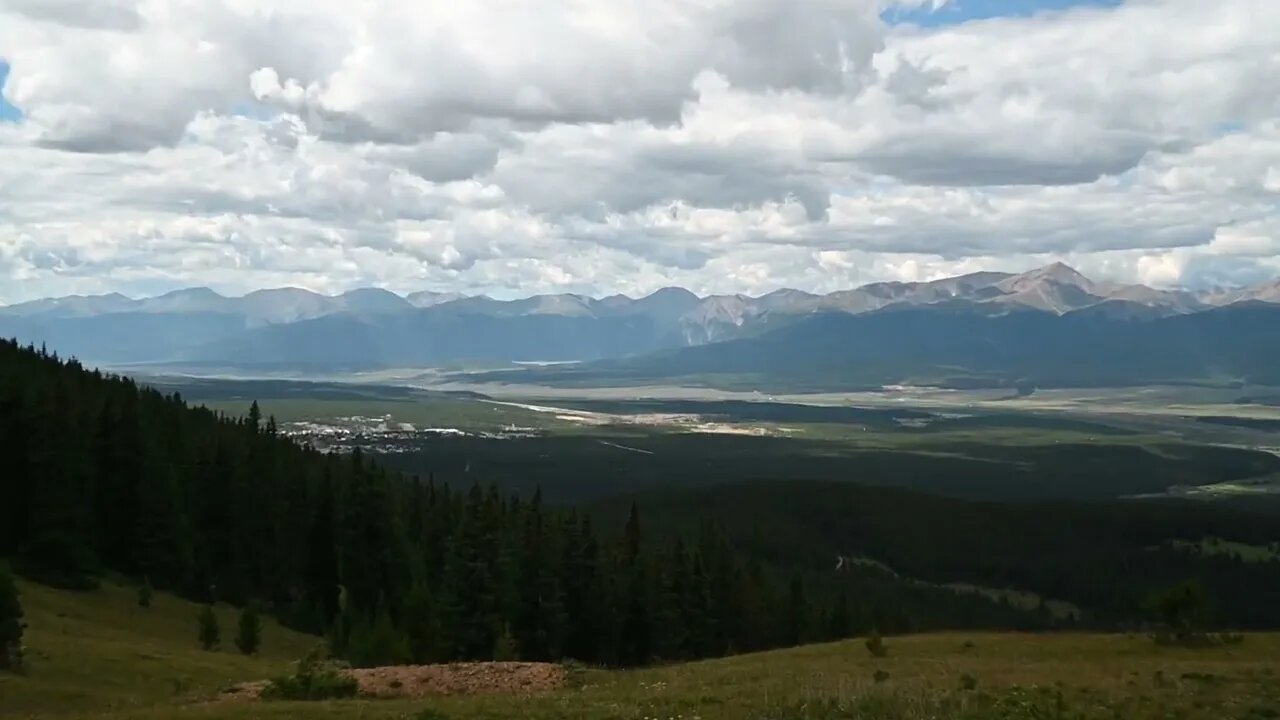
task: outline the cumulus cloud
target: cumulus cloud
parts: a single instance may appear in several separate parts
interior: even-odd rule
[[[299,285],[332,292],[363,285],[519,295],[532,292],[641,293],[674,283],[702,292],[766,292],[786,285],[824,292],[881,279],[924,279],[985,268],[1015,270],[1061,258],[1103,278],[1169,285],[1257,281],[1280,273],[1280,37],[1280,5],[1269,0],[1155,0],[928,28],[884,23],[899,10],[949,12],[942,0],[602,0],[349,3],[327,0],[0,0],[0,56],[10,67],[4,96],[23,111],[19,121],[0,123],[0,303],[70,292],[154,292],[192,284],[238,292],[271,285]]]

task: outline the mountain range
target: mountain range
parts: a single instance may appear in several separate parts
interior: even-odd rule
[[[1230,378],[1247,365],[1205,358],[1203,348],[1167,345],[1172,339],[1147,337],[1153,331],[1176,334],[1185,328],[1258,321],[1263,337],[1272,320],[1280,331],[1280,280],[1247,288],[1197,292],[1093,281],[1061,262],[1019,274],[980,272],[926,282],[884,282],[823,295],[785,288],[762,296],[728,295],[699,296],[682,288],[665,288],[639,299],[620,295],[596,298],[573,294],[540,295],[513,300],[430,292],[399,295],[372,287],[329,296],[295,288],[266,289],[231,298],[205,288],[179,290],[153,298],[131,299],[119,294],[50,298],[0,308],[0,333],[100,364],[162,363],[242,368],[355,369],[579,360],[581,368],[529,372],[548,380],[564,374],[657,378],[730,372],[772,377],[803,372],[859,383],[948,374],[935,365],[947,361],[971,378],[1024,379],[1072,354],[1061,350],[1037,359],[1027,344],[1046,350],[1073,338],[1101,349],[1115,344],[1078,336],[1086,330],[1107,339],[1113,332],[1143,338],[1176,355],[1201,360],[1161,372]],[[1109,361],[1083,363],[1097,376]],[[975,338],[984,338],[990,357],[983,357]],[[1236,345],[1218,343],[1224,353]],[[1177,342],[1195,342],[1184,334]]]

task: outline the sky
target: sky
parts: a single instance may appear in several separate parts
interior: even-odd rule
[[[1191,287],[1251,284],[1280,278],[1280,4],[1274,0],[488,0],[446,3],[398,0],[0,0],[0,304],[58,295],[118,292],[137,297],[197,285],[233,295],[264,287],[296,286],[330,294],[362,286],[514,296],[558,292],[641,295],[674,284],[702,293],[763,293],[787,286],[823,293],[881,280],[926,280],[978,270],[1018,271],[1062,260],[1096,279]]]

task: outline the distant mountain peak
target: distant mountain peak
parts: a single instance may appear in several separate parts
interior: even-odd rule
[[[286,287],[268,288],[257,290],[246,294],[241,299],[263,298],[276,297],[324,297],[324,296],[304,288],[289,286]]]
[[[173,299],[177,298],[190,299],[221,299],[225,297],[208,287],[200,286],[169,291],[153,299]]]
[[[1007,278],[994,286],[1005,294],[989,301],[1007,305],[1022,305],[1060,314],[1085,307],[1104,299],[1105,295],[1096,284],[1073,268],[1060,261]]]
[[[463,299],[467,296],[460,293],[451,292],[419,291],[410,294],[405,297],[408,303],[419,308],[426,308]]]
[[[1023,273],[1014,277],[1029,280],[1047,280],[1060,283],[1081,286],[1094,284],[1087,277],[1074,268],[1061,261],[1055,262]]]
[[[641,299],[699,299],[697,295],[685,288],[676,286],[668,286],[658,289]]]
[[[809,292],[792,288],[780,288],[760,296],[760,299],[769,298],[813,298],[818,296]]]

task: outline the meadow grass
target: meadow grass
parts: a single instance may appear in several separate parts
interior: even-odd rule
[[[865,720],[1078,720],[1109,719],[1257,720],[1280,717],[1280,634],[1249,634],[1242,644],[1202,649],[1157,646],[1144,636],[1081,634],[949,633],[887,638],[888,657],[874,659],[859,640],[629,671],[572,667],[566,689],[537,696],[442,697],[413,700],[352,700],[321,702],[219,702],[218,691],[233,683],[281,674],[318,640],[266,623],[262,654],[247,658],[232,651],[204,652],[196,644],[196,605],[157,592],[151,609],[138,608],[133,589],[111,585],[92,593],[69,593],[25,583],[21,586],[30,626],[27,639],[31,668],[27,676],[0,676],[0,717],[226,718],[379,718],[413,720],[476,720],[505,718],[609,720],[767,720],[861,718]],[[234,625],[234,610],[219,608],[225,639]]]
[[[254,656],[245,656],[236,651],[233,641],[239,611],[226,605],[216,607],[223,642],[219,651],[205,652],[196,640],[199,605],[155,591],[149,609],[138,606],[136,589],[108,581],[97,590],[88,592],[63,591],[25,582],[19,585],[28,627],[25,634],[27,674],[19,676],[0,672],[0,717],[51,716],[68,713],[134,709],[182,701],[201,694],[210,694],[233,683],[276,675],[289,669],[291,661],[319,643],[319,639],[284,629],[272,620],[264,620],[262,649]]]

